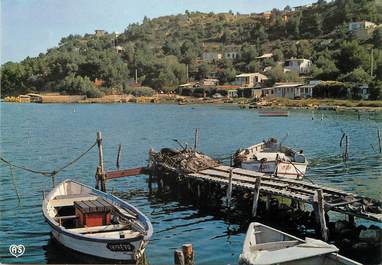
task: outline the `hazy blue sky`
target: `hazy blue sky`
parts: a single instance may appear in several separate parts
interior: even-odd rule
[[[246,13],[267,11],[273,8],[283,8],[287,5],[294,6],[315,2],[311,0],[150,0],[146,1],[116,0],[1,0],[1,63],[8,61],[19,61],[28,56],[35,56],[49,48],[56,46],[61,38],[70,34],[76,34],[93,33],[95,28],[104,29],[110,32],[123,32],[129,23],[136,22],[141,22],[144,16],[152,18],[164,15],[182,13],[186,10],[209,12],[226,12],[230,10],[234,12]]]

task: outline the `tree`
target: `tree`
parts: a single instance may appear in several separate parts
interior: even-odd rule
[[[273,55],[274,61],[279,62],[284,60],[284,56],[282,51],[280,50],[282,49],[277,49],[273,50]]]
[[[367,51],[364,47],[360,46],[357,40],[352,41],[345,41],[340,44],[340,51],[336,57],[337,65],[338,69],[344,73],[349,73],[354,69],[361,66],[368,71],[369,63],[369,55]]]
[[[358,67],[351,72],[343,75],[339,78],[341,82],[342,81],[349,82],[357,84],[368,84],[371,79],[370,75],[361,67]]]
[[[330,54],[323,54],[325,55],[320,55],[316,62],[315,63],[315,67],[313,71],[313,75],[315,79],[326,80],[336,80],[339,74],[339,71],[335,64],[334,60],[330,58]]]
[[[375,48],[382,48],[382,27],[380,26],[376,28],[373,32],[372,42],[373,42]]]

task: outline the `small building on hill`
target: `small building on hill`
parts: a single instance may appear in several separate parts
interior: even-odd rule
[[[220,60],[223,58],[223,54],[221,52],[211,51],[205,51],[204,53],[203,51],[202,57],[203,61],[208,62],[212,62]]]
[[[292,58],[285,61],[284,68],[287,71],[293,71],[299,74],[308,74],[311,70],[313,65],[311,61],[311,60],[306,59],[302,59]]]
[[[374,29],[377,25],[375,23],[367,21],[359,21],[357,22],[350,22],[348,25],[348,30],[351,31],[363,30],[370,29]]]
[[[244,73],[237,75],[235,80],[235,84],[238,85],[243,88],[254,88],[258,84],[264,83],[267,79],[268,81],[268,77],[262,74],[258,73]]]
[[[96,37],[100,37],[105,35],[105,30],[97,29],[95,31],[95,35]]]

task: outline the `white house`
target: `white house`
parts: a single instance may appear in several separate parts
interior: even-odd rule
[[[241,87],[244,88],[251,88],[255,87],[258,83],[262,83],[269,79],[265,75],[258,73],[242,73],[244,74],[237,75],[236,78],[235,83]]]
[[[287,60],[286,60],[284,65],[284,69],[288,71],[290,71],[288,70],[296,72],[299,74],[306,74],[310,72],[312,68],[313,64],[312,64],[311,60],[305,59],[296,59],[292,58]]]
[[[220,60],[223,58],[223,54],[219,52],[203,52],[202,57],[203,61],[207,62],[211,62],[215,61]]]

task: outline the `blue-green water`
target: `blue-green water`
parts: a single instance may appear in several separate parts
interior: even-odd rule
[[[382,127],[382,118],[380,114],[362,114],[359,121],[355,113],[324,112],[324,120],[317,111],[313,121],[311,111],[291,111],[290,117],[268,118],[259,117],[257,111],[240,109],[230,106],[198,106],[118,104],[114,105],[8,104],[1,103],[1,155],[14,163],[41,170],[51,171],[78,155],[95,141],[96,131],[101,130],[103,135],[106,168],[115,170],[115,160],[118,143],[123,145],[122,167],[146,166],[149,148],[159,149],[168,146],[177,147],[172,138],[192,143],[194,128],[200,128],[200,150],[214,157],[226,156],[240,147],[248,146],[271,136],[281,139],[288,133],[285,143],[304,150],[310,162],[309,178],[316,182],[377,198],[381,198],[382,174],[382,156],[375,153],[370,145],[377,145],[376,129]],[[147,249],[147,258],[150,264],[171,264],[173,260],[173,251],[185,243],[193,243],[198,264],[236,264],[241,250],[245,234],[239,224],[226,222],[224,216],[214,216],[191,205],[185,205],[174,199],[166,199],[154,193],[149,195],[146,175],[109,181],[108,186],[137,207],[151,219],[154,227],[154,235]],[[50,234],[48,225],[44,222],[41,210],[42,191],[51,189],[50,179],[15,169],[15,176],[21,200],[19,205],[8,167],[1,165],[0,180],[0,262],[12,263],[81,262],[64,251],[49,240]],[[98,162],[97,151],[94,149],[75,165],[62,172],[57,178],[57,182],[67,178],[73,178],[89,185],[94,185],[94,173]],[[345,167],[342,161],[339,143],[343,131],[350,135],[350,159]],[[9,244],[24,244],[26,248],[25,254],[17,259],[10,257],[8,250]]]

